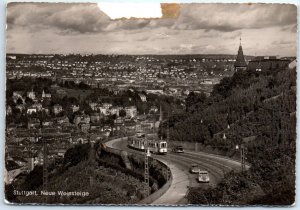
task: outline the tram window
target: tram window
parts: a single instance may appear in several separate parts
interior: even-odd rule
[[[166,143],[161,143],[161,148],[166,148]]]

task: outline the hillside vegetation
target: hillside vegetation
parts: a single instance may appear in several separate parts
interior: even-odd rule
[[[198,142],[203,145],[204,150],[232,157],[239,158],[240,151],[236,149],[236,145],[244,144],[246,148],[246,158],[251,167],[249,171],[242,173],[231,173],[214,189],[191,189],[188,198],[191,203],[202,204],[250,204],[283,205],[293,204],[295,197],[295,156],[296,96],[296,69],[279,69],[271,71],[259,72],[241,71],[236,73],[230,78],[224,78],[214,89],[210,97],[193,93],[186,99],[187,109],[182,115],[171,116],[161,127],[159,134],[166,136],[166,128],[170,126],[170,140]]]
[[[41,196],[40,193],[43,189],[43,166],[35,167],[33,171],[29,173],[21,185],[12,185],[6,186],[6,198],[10,201],[18,203],[44,203],[47,196],[47,203],[52,204],[70,204],[74,203],[81,204],[132,204],[136,203],[147,196],[145,193],[144,174],[144,163],[143,156],[129,155],[128,157],[133,169],[127,169],[121,156],[101,148],[98,141],[92,148],[90,144],[80,144],[68,150],[65,155],[62,164],[52,169],[48,166],[48,179],[47,192],[55,192],[55,195],[45,196]],[[149,181],[149,191],[153,193],[166,183],[168,176],[164,167],[157,161],[150,158],[149,161],[150,174]],[[16,189],[22,189],[28,191],[37,191],[38,196],[15,196],[13,192]],[[81,192],[87,194],[83,196],[62,196],[57,192],[61,191],[68,192]]]

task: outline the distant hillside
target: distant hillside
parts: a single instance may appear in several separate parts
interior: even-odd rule
[[[187,59],[191,58],[200,59],[206,58],[204,59],[235,59],[237,55],[225,54],[170,54],[164,55],[150,54],[140,55],[112,54],[108,55],[102,54],[92,54],[88,55],[74,54],[69,54],[65,55],[61,54],[21,54],[23,53],[18,54],[14,54],[8,53],[10,54],[6,54],[8,58],[12,56],[17,56],[17,58],[27,57],[30,56],[34,56],[47,57],[51,59],[60,58],[67,58],[80,57],[88,59],[91,58],[96,58],[100,59],[102,58],[106,59],[113,58],[118,58],[127,59],[139,57],[149,57],[159,59]],[[245,55],[245,58],[248,60],[255,57],[254,56],[246,55]]]

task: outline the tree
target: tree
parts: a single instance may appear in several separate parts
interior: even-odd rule
[[[42,186],[43,181],[42,176],[43,178],[43,167],[41,166],[36,166],[33,171],[30,172],[26,178],[25,183],[25,187],[24,185],[25,190],[33,190],[37,189],[41,184]]]
[[[63,161],[65,165],[74,166],[78,164],[80,162],[84,160],[88,159],[90,150],[91,149],[89,144],[83,144],[81,145],[77,145],[73,148],[68,149],[65,154],[64,159],[64,161]]]
[[[126,111],[123,109],[122,108],[119,112],[119,116],[121,117],[125,117],[126,115]]]
[[[18,106],[19,105],[22,105],[23,104],[23,100],[20,98],[18,98],[16,102]]]
[[[26,105],[29,106],[33,104],[34,103],[32,99],[28,97],[26,97],[25,100]]]
[[[213,89],[212,95],[216,95],[218,94],[224,97],[225,98],[229,96],[230,94],[230,92],[232,88],[232,79],[228,77],[226,77],[222,79],[219,84],[216,84]]]
[[[186,110],[189,112],[199,111],[203,108],[204,104],[205,101],[207,97],[206,96],[204,93],[197,94],[193,92],[190,92],[188,96],[185,101],[186,101]]]

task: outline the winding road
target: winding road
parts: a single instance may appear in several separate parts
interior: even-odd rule
[[[201,152],[186,151],[183,153],[174,153],[170,152],[166,155],[156,155],[152,154],[152,157],[161,161],[168,165],[170,167],[173,178],[173,180],[170,187],[165,194],[152,203],[154,205],[180,205],[189,204],[185,197],[188,191],[189,187],[202,187],[204,188],[213,187],[221,181],[224,176],[224,174],[232,170],[239,171],[241,168],[241,163],[237,161],[224,157]],[[197,174],[191,174],[189,171],[191,164],[197,164],[204,170],[208,170],[210,177],[210,183],[197,183]],[[132,153],[142,153],[142,152],[131,149],[127,147],[127,138],[117,139],[107,142],[106,145],[113,148],[128,151]],[[250,168],[246,165],[246,169]]]

